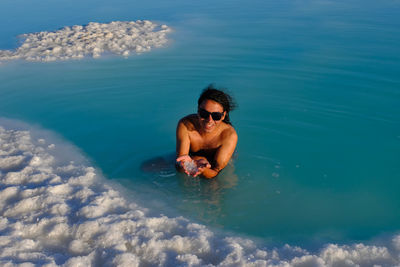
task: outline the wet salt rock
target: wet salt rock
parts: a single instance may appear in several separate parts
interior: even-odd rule
[[[43,144],[45,144],[45,139],[41,139],[43,138],[39,139],[38,138],[38,143]]]
[[[124,57],[128,57],[129,55],[129,51],[127,50],[122,53],[122,54]]]
[[[102,53],[107,52],[127,57],[133,52],[138,54],[149,51],[155,47],[161,47],[167,43],[166,34],[172,31],[166,24],[160,26],[150,21],[143,20],[125,22],[121,21],[116,21],[106,24],[91,22],[87,25],[83,26],[77,25],[70,27],[66,27],[54,32],[44,32],[24,34],[20,36],[25,40],[20,47],[15,50],[0,50],[0,61],[6,61],[20,59],[31,61],[49,61],[75,59],[82,58],[86,56],[96,58],[100,57]]]
[[[195,175],[197,173],[198,169],[195,163],[193,162],[195,161],[185,161],[184,164],[184,168],[188,171],[191,176]]]
[[[5,170],[8,170],[20,167],[22,167],[24,162],[26,159],[26,157],[21,155],[19,156],[18,156],[0,157],[0,171],[1,169]]]

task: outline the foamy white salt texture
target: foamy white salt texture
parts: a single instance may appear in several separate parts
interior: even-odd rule
[[[98,23],[92,22],[85,26],[76,25],[71,27],[66,27],[54,32],[44,32],[25,34],[19,36],[24,39],[23,44],[14,51],[8,50],[0,50],[0,61],[22,59],[32,61],[51,61],[60,60],[77,59],[89,56],[96,58],[107,52],[125,56],[129,56],[132,52],[137,53],[141,53],[149,51],[154,47],[160,47],[167,43],[166,34],[172,30],[166,25],[160,25],[147,20],[139,20],[126,22],[116,21],[109,23]]]
[[[301,248],[287,245],[281,248],[269,249],[261,249],[251,240],[216,233],[204,226],[190,221],[182,217],[171,218],[164,216],[153,217],[148,215],[146,211],[124,197],[83,160],[81,156],[60,141],[53,142],[50,136],[35,138],[32,132],[0,127],[0,266],[13,266],[23,264],[23,266],[209,266],[388,266],[399,265],[400,243],[400,235],[391,238],[382,246],[358,244],[340,246],[332,244],[328,244],[313,254]],[[76,161],[65,160],[65,155],[71,155]]]

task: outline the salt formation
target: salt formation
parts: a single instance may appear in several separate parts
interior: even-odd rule
[[[100,176],[98,172],[85,161],[83,156],[62,141],[54,141],[49,134],[34,131],[17,130],[14,126],[0,127],[0,266],[187,266],[375,266],[395,266],[400,264],[400,235],[388,239],[379,246],[362,244],[340,245],[328,244],[314,254],[304,249],[287,245],[281,248],[269,249],[261,248],[252,240],[215,233],[203,225],[198,224],[181,217],[172,218],[161,215],[154,217],[147,215],[147,211],[121,195],[114,185]],[[4,124],[0,118],[0,126]]]
[[[92,22],[85,26],[76,25],[71,27],[66,27],[54,32],[44,32],[25,34],[19,36],[24,39],[23,44],[14,51],[8,50],[0,50],[0,61],[22,59],[32,61],[49,61],[75,59],[82,58],[86,56],[90,56],[94,58],[100,57],[104,53],[112,53],[124,56],[129,56],[131,52],[137,53],[141,53],[149,51],[154,47],[160,47],[167,43],[166,34],[172,30],[166,25],[159,25],[147,20],[139,20],[135,22],[132,21],[128,22],[115,21],[107,24]]]
[[[185,161],[184,164],[184,168],[188,171],[191,176],[195,175],[197,173],[198,169],[195,163],[193,162],[195,161]]]

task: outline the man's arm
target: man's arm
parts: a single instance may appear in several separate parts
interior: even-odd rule
[[[177,126],[176,133],[176,156],[177,158],[184,155],[189,155],[190,145],[189,131],[188,130],[182,119],[182,120],[180,120]]]
[[[189,156],[190,144],[189,132],[184,122],[184,119],[181,119],[178,123],[176,131],[176,166],[178,170],[178,171],[185,172],[187,173],[185,169],[182,166],[183,162],[191,160]]]
[[[238,138],[236,131],[232,128],[230,130],[224,133],[223,133],[222,137],[223,141],[222,144],[215,154],[215,165],[210,168],[204,168],[204,169],[201,174],[203,176],[206,178],[212,178],[216,176],[223,168],[225,168],[232,156],[236,147]]]

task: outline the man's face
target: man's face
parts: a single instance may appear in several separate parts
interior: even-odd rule
[[[202,113],[201,115],[199,111],[198,113],[198,118],[199,116],[201,126],[205,132],[212,132],[222,121],[225,118],[226,112],[224,112],[222,105],[212,100],[206,99],[199,106],[199,110],[202,109]],[[223,114],[219,120],[214,120],[212,116],[216,117],[216,114],[212,115],[214,112]]]

